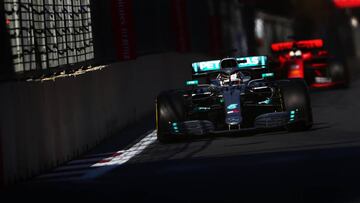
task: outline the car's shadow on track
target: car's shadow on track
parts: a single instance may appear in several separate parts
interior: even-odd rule
[[[221,142],[229,142],[229,140],[234,139],[235,142],[230,145],[223,145],[223,147],[238,147],[240,146],[245,147],[264,144],[269,140],[273,136],[296,136],[298,132],[289,132],[283,128],[276,128],[278,129],[249,131],[248,132],[244,131],[240,133],[235,133],[231,134],[227,133],[214,135],[200,136],[189,136],[182,139],[175,140],[169,143],[161,143],[157,141],[148,147],[144,152],[137,156],[133,158],[130,162],[135,163],[160,161],[176,159],[185,159],[190,158],[197,155],[210,149],[214,143]],[[331,128],[331,125],[327,123],[315,123],[312,129],[311,128],[308,132],[320,131],[324,129]],[[267,141],[264,141],[265,138]],[[253,141],[252,136],[254,139]]]
[[[308,130],[311,131],[317,131],[325,129],[328,129],[332,127],[333,126],[329,123],[322,122],[318,123],[314,123],[314,126],[310,129]]]

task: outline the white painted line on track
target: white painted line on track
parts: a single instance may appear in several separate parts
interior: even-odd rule
[[[126,150],[122,150],[117,152],[115,156],[111,156],[102,160],[95,164],[91,166],[93,169],[89,171],[89,172],[82,176],[82,179],[90,179],[94,178],[99,177],[107,173],[121,165],[126,163],[127,162],[132,158],[139,154],[150,145],[156,141],[156,130],[155,130],[149,134],[142,139],[137,143],[130,148]]]

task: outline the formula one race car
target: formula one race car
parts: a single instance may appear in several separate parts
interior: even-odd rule
[[[157,98],[156,105],[156,117],[157,137],[160,142],[166,142],[175,140],[179,138],[199,135],[236,133],[242,131],[261,129],[270,129],[286,127],[290,131],[300,131],[310,129],[313,123],[312,112],[307,84],[301,79],[296,79],[274,80],[274,73],[270,72],[268,64],[268,60],[266,56],[256,56],[254,57],[232,58],[227,58],[219,60],[200,62],[192,64],[193,72],[193,80],[186,82],[186,87],[182,89],[171,90],[160,93]]]
[[[319,39],[315,39],[313,40],[293,41],[277,43],[272,44],[271,48],[275,56],[276,65],[274,67],[278,79],[285,78],[302,78],[312,87],[318,88],[323,87],[344,87],[348,86],[349,80],[347,67],[344,62],[341,61],[330,55],[328,51],[325,50],[323,40]]]

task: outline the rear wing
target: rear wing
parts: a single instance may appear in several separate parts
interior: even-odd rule
[[[266,68],[267,66],[268,60],[267,56],[253,56],[251,57],[243,57],[235,58],[238,64],[239,65],[237,65],[239,69],[243,69],[262,68]],[[213,71],[217,71],[221,69],[220,64],[221,60],[214,60],[210,61],[207,61],[192,63],[192,67],[194,75],[195,74],[200,74]]]
[[[303,49],[318,49],[323,48],[324,44],[322,39],[314,39],[312,40],[293,41],[287,42],[273,43],[271,46],[272,51],[274,52],[278,52],[287,51],[291,50],[296,47],[296,48]]]

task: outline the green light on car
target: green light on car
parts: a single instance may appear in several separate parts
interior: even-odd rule
[[[200,83],[199,82],[198,80],[192,80],[190,81],[186,81],[186,85],[189,86],[196,86]]]
[[[212,109],[209,107],[197,107],[196,109],[195,107],[195,111],[200,112],[209,111]]]
[[[264,101],[257,103],[261,105],[262,104],[266,104],[267,105],[271,103],[273,101],[270,99],[268,99]]]
[[[294,122],[295,121],[295,117],[296,111],[290,111],[290,122]]]
[[[238,104],[231,104],[226,108],[229,110],[233,110],[237,108],[238,108]]]
[[[263,73],[262,76],[262,78],[274,77],[274,73]]]

